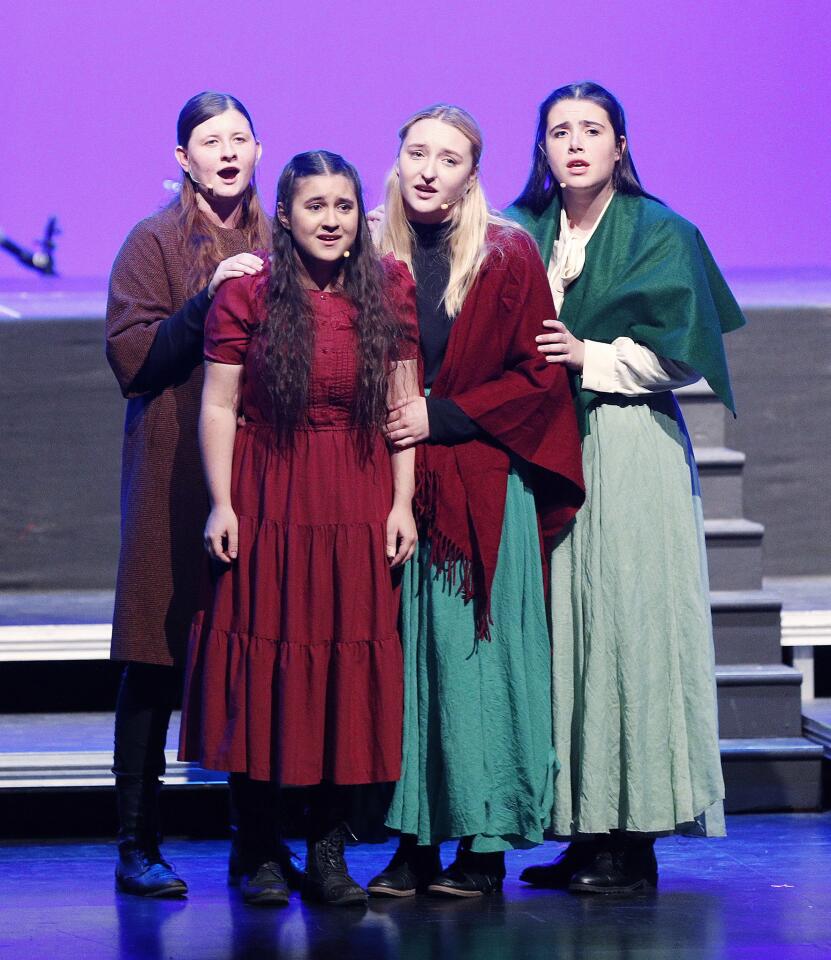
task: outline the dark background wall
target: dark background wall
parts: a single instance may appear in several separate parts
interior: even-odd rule
[[[0,321],[0,423],[3,427],[0,453],[0,589],[93,589],[113,586],[118,546],[119,463],[124,404],[103,355],[103,323],[99,320]],[[728,425],[728,444],[747,453],[745,516],[765,524],[765,571],[767,575],[827,575],[831,569],[831,521],[829,472],[831,468],[831,309],[755,309],[748,310],[749,326],[727,338],[740,418]]]

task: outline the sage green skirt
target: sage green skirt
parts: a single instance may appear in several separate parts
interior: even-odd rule
[[[475,642],[473,604],[464,602],[457,589],[429,563],[429,544],[421,544],[417,555],[406,567],[402,591],[402,633],[405,679],[402,773],[386,820],[389,827],[417,836],[420,844],[437,843],[454,837],[473,836],[473,850],[484,853],[539,844],[550,821],[556,763],[551,730],[551,650],[533,493],[513,469],[509,476],[501,542],[491,597],[492,641]]]
[[[559,836],[615,830],[723,835],[723,787],[718,740],[714,658],[700,488],[691,445],[675,397],[668,393],[640,399],[606,402],[590,408],[582,453],[587,501],[554,549],[552,560],[553,708],[554,746],[564,765],[555,784],[553,832]]]

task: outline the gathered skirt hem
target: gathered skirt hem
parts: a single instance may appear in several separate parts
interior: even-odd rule
[[[247,774],[254,779],[275,781],[287,785],[312,785],[324,780],[340,784],[379,783],[397,780],[400,774],[403,680],[401,647],[397,631],[371,641],[295,643],[210,627],[199,616],[192,631],[181,729],[179,759],[198,762],[206,768]]]

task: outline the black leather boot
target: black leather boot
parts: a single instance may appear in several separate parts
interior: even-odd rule
[[[276,784],[268,784],[267,789],[270,795],[264,812],[266,817],[271,816],[271,821],[264,824],[263,852],[279,865],[281,872],[290,891],[301,891],[305,872],[297,865],[301,859],[282,841],[280,821],[280,787]],[[245,800],[239,795],[245,788],[246,776],[232,773],[229,777],[229,796],[231,841],[229,851],[228,874],[228,883],[232,886],[239,886],[243,872],[243,847],[242,832],[240,828],[240,806],[245,804]]]
[[[286,906],[289,901],[289,888],[279,860],[279,790],[275,784],[252,780],[245,774],[233,774],[229,777],[232,817],[232,838],[228,876],[229,884],[238,886],[245,904],[260,906]]]
[[[187,884],[162,857],[159,847],[160,837],[158,807],[158,795],[161,784],[156,780],[149,781],[130,776],[116,776],[116,793],[119,819],[118,856],[115,872],[116,888],[122,892],[149,898],[178,898],[187,895]]]
[[[281,841],[277,844],[274,854],[274,860],[279,866],[289,890],[298,892],[302,889],[305,873],[303,869],[299,866],[300,858],[287,844]],[[241,842],[238,826],[231,825],[231,841],[229,853],[227,881],[230,886],[239,886],[243,872]]]
[[[597,847],[593,838],[589,837],[581,840],[573,840],[559,856],[549,863],[534,865],[524,868],[518,879],[535,887],[547,889],[567,889],[575,873],[587,867],[593,862]]]
[[[486,853],[475,853],[470,850],[471,838],[467,837],[462,839],[457,850],[456,859],[444,870],[434,878],[427,888],[430,894],[449,897],[478,897],[501,892],[505,871],[504,852]]]
[[[569,892],[591,894],[613,894],[624,895],[657,888],[657,863],[654,852],[654,838],[636,834],[612,833],[606,842],[599,841],[592,863],[575,873],[568,886]]]
[[[417,845],[415,836],[405,834],[400,836],[398,848],[387,866],[369,882],[367,889],[372,896],[405,898],[426,892],[429,884],[442,872],[439,846]]]
[[[338,824],[322,836],[307,841],[307,854],[305,879],[302,894],[303,899],[335,906],[358,906],[365,905],[367,901],[367,893],[349,874],[344,855],[345,842],[348,832],[344,824]]]

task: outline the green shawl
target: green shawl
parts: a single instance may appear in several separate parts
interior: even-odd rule
[[[587,246],[585,265],[579,277],[568,286],[559,318],[576,337],[609,343],[618,337],[627,336],[665,358],[686,364],[702,375],[722,402],[735,413],[722,335],[744,325],[745,319],[698,229],[660,203],[644,197],[616,194]],[[539,216],[516,204],[505,211],[534,237],[547,267],[559,231],[561,206],[557,197]],[[580,389],[580,405],[584,410],[602,395]]]

